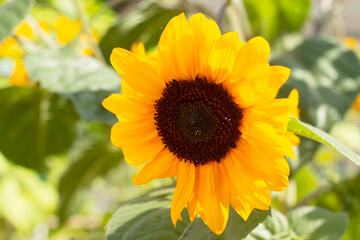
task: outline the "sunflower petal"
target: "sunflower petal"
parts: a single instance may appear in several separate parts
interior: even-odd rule
[[[134,185],[138,185],[147,183],[157,178],[163,178],[172,177],[176,175],[178,161],[167,149],[163,149],[159,154],[158,153],[154,159],[145,165],[137,176],[133,176],[133,181]]]
[[[243,44],[239,39],[238,34],[234,32],[230,32],[221,36],[216,42],[209,54],[206,71],[206,76],[208,79],[217,83],[220,83],[228,79],[233,69],[235,61],[236,55],[239,50]]]
[[[246,110],[246,114],[248,119],[260,119],[265,122],[273,126],[275,130],[279,133],[284,133],[287,131],[287,127],[289,120],[289,115],[291,111],[292,107],[292,102],[288,99],[271,99],[262,102]]]
[[[268,42],[264,38],[260,37],[256,37],[251,39],[243,45],[237,54],[235,62],[235,67],[232,73],[232,78],[235,79],[243,78],[243,77],[252,72],[255,72],[264,67],[268,64],[268,60],[270,55],[270,48]]]
[[[132,121],[130,122],[126,121],[122,121],[118,122],[112,127],[111,132],[111,137],[117,146],[133,146],[150,140],[157,136],[158,134],[153,118],[145,118],[136,122]]]
[[[197,205],[197,200],[194,193],[193,192],[191,199],[190,197],[190,201],[187,204],[187,208],[189,215],[189,219],[191,222],[195,219],[198,214]],[[196,185],[196,180],[195,183]],[[194,188],[195,190],[195,187]]]
[[[195,166],[188,161],[186,162],[181,160],[178,164],[177,179],[177,184],[175,189],[171,207],[171,218],[174,225],[176,228],[176,223],[178,219],[182,221],[181,217],[181,213],[184,208],[186,204],[189,200],[193,191],[194,184],[195,180]]]
[[[199,63],[196,44],[193,34],[184,14],[183,13],[171,19],[164,30],[159,40],[158,53],[160,71],[165,82],[168,82],[174,79],[179,80],[193,80],[199,72]]]
[[[152,115],[154,111],[153,106],[145,105],[143,103],[128,98],[123,95],[119,94],[113,94],[103,100],[102,104],[106,109],[122,118],[135,121],[144,118],[144,116]]]
[[[112,65],[122,78],[122,80],[127,82],[130,87],[137,90],[141,94],[151,99],[155,100],[159,98],[165,85],[155,67],[144,57],[139,56],[127,50],[119,48],[115,48],[112,52],[110,59]]]
[[[111,140],[114,146],[121,147],[124,154],[124,157],[125,161],[131,165],[140,165],[145,163],[150,160],[154,159],[154,158],[160,151],[164,149],[164,146],[161,140],[157,135],[156,137],[148,141],[142,143],[140,142],[135,146],[121,146],[117,145],[116,139],[111,138]]]
[[[272,99],[276,96],[280,87],[285,83],[288,78],[290,74],[290,69],[285,67],[279,66],[269,66],[258,69],[250,74],[242,76],[241,78],[233,79],[230,89],[236,89],[236,91],[232,90],[234,97],[234,101],[238,103],[242,108],[245,108],[253,105],[258,104],[265,100]]]
[[[212,49],[214,44],[221,36],[220,30],[215,21],[206,18],[201,12],[192,16],[188,21],[190,27],[193,34],[198,52],[199,68],[199,72],[201,78],[205,75],[205,64],[207,61],[210,49]]]
[[[237,195],[243,196],[244,200],[256,208],[263,210],[267,210],[271,203],[271,198],[269,190],[266,183],[260,178],[256,174],[253,169],[246,166],[244,160],[245,157],[242,152],[232,149],[230,152],[229,157],[223,161],[228,172],[229,178],[231,182],[233,187],[232,191],[236,192]]]
[[[249,204],[243,201],[240,196],[233,192],[231,192],[230,195],[230,202],[235,211],[246,221],[251,213],[253,209],[253,207]]]
[[[226,226],[228,220],[229,208],[229,189],[226,181],[225,170],[216,162],[213,161],[199,168],[199,174],[198,178],[200,187],[198,189],[197,197],[203,211],[202,217],[204,221],[214,233],[221,234],[224,230]]]

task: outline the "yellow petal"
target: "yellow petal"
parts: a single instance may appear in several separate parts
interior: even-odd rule
[[[156,100],[159,99],[165,86],[165,84],[161,79],[157,71],[145,57],[138,56],[131,52],[124,49],[119,48],[115,48],[110,56],[110,60],[112,65],[122,78],[122,81],[126,81],[129,86],[148,98]]]
[[[146,105],[141,102],[131,99],[128,98],[123,95],[119,94],[113,94],[103,100],[102,104],[106,109],[122,118],[135,121],[141,119],[145,116],[153,115],[154,111],[155,111],[152,105]]]
[[[22,21],[14,30],[15,35],[19,37],[24,37],[30,40],[35,40],[37,37],[35,33],[28,23],[26,21]]]
[[[158,54],[160,71],[164,81],[168,82],[174,79],[179,80],[193,80],[199,72],[199,66],[198,53],[194,37],[184,14],[183,13],[171,19],[164,30],[159,41]]]
[[[253,209],[253,207],[249,204],[242,200],[241,196],[237,195],[235,192],[231,191],[230,194],[230,202],[235,211],[246,221],[251,213]],[[230,189],[232,186],[231,184]]]
[[[206,18],[201,12],[192,16],[188,21],[190,27],[194,37],[198,53],[198,57],[199,71],[200,77],[203,77],[205,73],[205,68],[210,50],[218,39],[221,37],[221,32],[215,21]]]
[[[291,110],[290,115],[295,117],[298,118],[299,118],[299,112],[300,112],[298,108],[299,100],[299,94],[297,89],[292,89],[292,91],[290,93],[288,98],[292,105],[292,109]]]
[[[223,160],[223,162],[228,172],[228,176],[232,184],[232,189],[237,195],[242,196],[245,201],[250,204],[255,208],[263,210],[267,210],[271,203],[271,198],[269,190],[266,183],[262,180],[264,179],[258,177],[252,168],[247,167],[244,161],[245,156],[240,151],[234,152],[236,150],[232,149],[229,154],[227,158]]]
[[[221,234],[224,230],[226,226],[228,220],[229,208],[229,188],[226,180],[228,179],[226,174],[226,169],[220,164],[216,162],[212,161],[202,166],[198,167],[197,171],[199,172],[198,178],[199,182],[199,188],[195,190],[197,190],[196,195],[203,210],[202,218],[205,224],[207,224],[212,231],[217,234]]]
[[[24,65],[23,60],[19,58],[18,57],[15,61],[15,66],[12,74],[10,77],[10,81],[12,86],[26,86],[29,84],[29,80],[26,69]]]
[[[209,54],[206,71],[206,77],[210,80],[219,83],[223,82],[229,79],[229,78],[234,66],[236,55],[239,50],[243,44],[239,39],[238,34],[234,32],[230,32],[221,36],[216,42]]]
[[[46,21],[40,20],[38,23],[42,30],[49,34],[51,33],[50,27],[48,23]]]
[[[118,122],[112,127],[111,132],[111,137],[116,144],[116,146],[133,146],[150,140],[157,136],[158,134],[154,120],[152,117],[146,117],[140,120],[128,122],[129,121],[122,121]]]
[[[258,144],[263,146],[270,150],[275,151],[282,155],[295,159],[295,155],[292,147],[290,143],[283,134],[278,134],[272,126],[267,123],[256,120],[253,118],[248,118],[248,115],[244,114],[243,121],[246,122],[248,127],[247,132],[246,140],[250,142],[251,141],[257,142]]]
[[[189,219],[191,222],[197,217],[198,213],[197,207],[198,201],[196,198],[194,192],[191,197],[189,202],[187,204],[187,208],[189,215]],[[195,179],[195,183],[196,185],[196,181]],[[195,185],[194,188],[195,190]]]
[[[135,146],[126,146],[122,147],[122,150],[124,154],[124,157],[125,161],[131,165],[140,165],[145,163],[150,160],[154,159],[157,154],[164,149],[164,145],[161,141],[161,140],[157,135],[156,137],[148,141],[144,142],[140,142]],[[122,146],[117,146],[116,141],[112,139],[111,140],[114,146],[120,147]]]
[[[247,140],[243,140],[241,144],[238,144],[238,148],[234,151],[240,151],[244,157],[243,161],[246,162],[247,168],[251,168],[257,178],[263,179],[268,186],[270,190],[275,191],[282,191],[287,187],[289,182],[288,177],[290,170],[287,162],[282,155],[267,149],[256,143],[250,144]]]
[[[75,38],[76,38],[80,31],[82,26],[79,20],[71,20],[65,16],[60,16],[57,20],[54,29],[56,31],[58,39],[58,42],[62,44],[67,44],[73,40]]]
[[[143,42],[139,42],[139,43],[134,42],[131,47],[131,52],[132,52],[138,55],[142,56],[146,56],[145,48]]]
[[[241,78],[247,75],[252,72],[255,72],[264,67],[267,66],[270,53],[270,48],[268,42],[264,38],[260,37],[256,37],[251,39],[243,45],[237,54],[235,62],[235,67],[232,73],[232,78],[237,79]]]
[[[358,94],[352,106],[352,110],[353,109],[356,111],[360,111],[360,94]]]
[[[172,177],[176,175],[177,171],[177,167],[179,160],[171,153],[166,149],[165,149],[158,153],[154,159],[145,165],[137,176],[133,176],[133,181],[134,185],[138,185],[147,183],[157,178],[163,178]]]
[[[23,54],[23,50],[18,46],[18,42],[16,38],[11,37],[7,37],[1,42],[0,47],[0,57],[16,58],[20,58]]]
[[[293,133],[288,131],[288,132],[285,133],[286,138],[290,141],[291,145],[296,146],[300,145],[301,141],[300,138]]]
[[[271,100],[266,100],[254,106],[247,109],[246,112],[247,118],[251,121],[253,121],[249,119],[253,119],[256,121],[260,120],[269,124],[273,126],[275,130],[279,133],[284,133],[287,131],[287,127],[289,120],[289,116],[291,112],[292,108],[292,102],[288,99],[269,99]]]
[[[179,161],[178,165],[177,176],[177,182],[172,201],[171,210],[171,218],[174,225],[176,228],[176,223],[178,219],[182,221],[181,217],[181,213],[192,194],[195,180],[195,167],[192,163],[183,161]]]
[[[255,71],[236,79],[232,79],[232,83],[229,88],[233,90],[230,91],[234,97],[234,101],[239,104],[243,108],[258,104],[265,100],[272,99],[276,96],[280,87],[285,83],[288,78],[290,74],[290,69],[280,66],[268,66],[259,68]],[[236,66],[234,69],[238,68]]]

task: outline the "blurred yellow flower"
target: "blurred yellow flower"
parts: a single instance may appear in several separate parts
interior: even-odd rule
[[[352,110],[353,109],[357,111],[360,111],[360,94],[358,94],[352,106]]]
[[[38,21],[38,23],[41,29],[45,31],[46,33],[50,34],[51,30],[50,31],[50,27],[48,23],[42,20]]]
[[[57,20],[53,30],[55,30],[57,34],[58,42],[62,44],[67,44],[77,37],[81,29],[81,24],[79,20],[71,20],[65,16],[60,16]]]
[[[299,94],[297,90],[298,89],[293,89],[290,93],[288,98],[290,99],[293,104],[291,108],[290,115],[291,116],[293,116],[299,119],[300,117],[299,111],[300,113],[300,111],[298,107],[299,99]],[[288,138],[292,145],[296,146],[300,144],[300,138],[293,133],[288,131],[285,135]]]
[[[176,177],[177,184],[173,196],[171,210],[171,218],[174,225],[181,219],[181,213],[186,205],[192,222],[198,214],[214,233],[221,234],[227,225],[230,204],[246,222],[254,208],[268,210],[271,203],[270,191],[282,191],[288,186],[290,169],[284,155],[295,159],[293,148],[285,135],[293,103],[293,98],[275,99],[275,95],[290,75],[290,69],[280,66],[269,66],[270,46],[264,38],[256,37],[245,43],[239,40],[238,33],[230,32],[222,35],[216,23],[201,14],[195,14],[188,21],[183,13],[170,20],[160,37],[157,61],[153,61],[144,55],[145,50],[142,44],[132,46],[135,53],[116,47],[110,57],[112,65],[122,78],[122,94],[114,94],[103,100],[103,106],[118,117],[118,121],[111,129],[111,140],[114,146],[121,147],[127,162],[132,165],[141,165],[147,163],[137,176],[132,177],[135,185],[144,184],[157,178]]]
[[[1,42],[0,47],[0,57],[18,58],[22,56],[23,54],[23,50],[18,46],[18,42],[16,38],[11,37],[7,37]]]
[[[357,45],[357,40],[353,37],[347,37],[343,39],[344,44],[350,49],[355,49],[355,48]]]
[[[14,64],[14,69],[12,74],[10,77],[10,81],[12,86],[27,86],[29,83],[29,81],[26,69],[25,68],[23,61],[21,58],[16,58]]]
[[[15,28],[14,33],[15,35],[19,37],[24,37],[31,40],[35,40],[37,38],[36,34],[30,26],[26,21],[23,21]]]
[[[85,55],[91,56],[94,55],[93,49],[92,49],[90,40],[88,38],[87,34],[83,33],[80,36],[80,40],[83,45],[85,45],[85,46],[81,48],[81,52]],[[95,42],[98,43],[100,41],[100,37],[96,32],[92,32],[92,36]]]

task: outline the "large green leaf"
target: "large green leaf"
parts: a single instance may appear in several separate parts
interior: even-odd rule
[[[77,191],[89,185],[95,177],[106,174],[111,169],[117,165],[123,159],[123,155],[120,150],[103,143],[96,143],[89,146],[77,156],[65,171],[60,180],[59,185],[60,202],[59,205],[59,216],[61,220],[65,220],[70,214],[72,209],[70,207],[74,205],[72,201],[76,195]]]
[[[38,81],[43,87],[53,92],[59,93],[70,98],[73,102],[78,112],[85,120],[92,121],[101,121],[111,124],[116,121],[113,115],[108,112],[102,107],[101,103],[104,98],[114,92],[120,92],[120,77],[113,69],[100,63],[93,58],[80,55],[68,48],[64,48],[56,51],[45,50],[34,54],[30,54],[25,57],[25,62],[29,77],[34,81]]]
[[[43,89],[30,88],[26,87],[9,87],[0,89],[0,102],[1,106],[0,111],[0,151],[10,160],[21,165],[38,170],[44,170],[44,159],[49,155],[61,153],[70,147],[74,138],[74,125],[78,117],[70,101],[56,94],[53,94]]]
[[[287,217],[273,209],[272,218],[267,218],[264,223],[258,226],[247,238],[249,240],[264,240],[273,239],[290,240],[294,239],[309,240],[336,240],[341,239],[345,232],[348,224],[348,216],[345,212],[337,213],[318,207],[309,206],[305,207],[297,208],[289,213]]]
[[[33,0],[12,0],[14,1],[7,2],[0,7],[0,42],[7,36],[12,32],[12,31],[25,17],[30,10],[33,4]]]
[[[313,38],[305,41],[291,52],[287,53],[283,56],[272,61],[272,65],[281,65],[289,67],[292,71],[289,79],[280,90],[279,97],[287,97],[289,93],[293,88],[297,88],[300,93],[300,101],[301,119],[326,131],[329,131],[333,124],[340,120],[354,100],[357,94],[360,93],[360,62],[358,57],[350,50],[341,44],[336,42],[318,38]]]
[[[171,200],[160,196],[162,194],[157,194],[158,196],[149,198],[145,197],[139,200],[122,205],[113,216],[107,225],[106,236],[108,240],[115,240],[119,239],[128,240],[140,239],[145,240],[171,239],[216,240],[242,239],[270,214],[270,211],[266,211],[254,210],[246,222],[231,208],[230,211],[228,224],[223,234],[219,235],[214,234],[203,222],[200,218],[196,218],[193,222],[190,222],[188,213],[186,208],[182,213],[182,221],[178,221],[176,229],[172,224],[170,213]]]
[[[360,91],[360,62],[357,56],[350,50],[341,44],[336,42],[318,38],[313,38],[305,41],[293,50],[276,59],[271,61],[271,65],[282,65],[291,68],[291,74],[289,79],[279,91],[279,97],[287,97],[290,91],[294,88],[299,89],[300,100],[299,104],[301,120],[329,132],[333,124],[341,120],[343,116],[354,100],[356,96]],[[299,152],[300,156],[299,167],[311,160],[319,145],[320,144],[303,139]]]
[[[119,47],[127,49],[135,42],[142,41],[147,49],[151,48],[156,46],[159,40],[161,34],[166,25],[171,18],[181,13],[181,10],[173,9],[166,9],[155,3],[146,4],[144,1],[139,6],[136,11],[131,11],[127,14],[122,14],[120,17],[118,22],[113,27],[109,29],[105,36],[101,39],[100,46],[104,55],[109,63],[111,53],[114,48]]]
[[[330,135],[323,131],[315,127],[308,124],[302,122],[296,118],[291,116],[290,119],[288,126],[288,130],[305,137],[310,138],[314,140],[332,147],[339,151],[343,155],[351,160],[358,165],[360,165],[360,155],[357,154],[348,147]]]

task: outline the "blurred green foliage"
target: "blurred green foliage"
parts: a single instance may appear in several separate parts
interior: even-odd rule
[[[7,37],[14,37],[23,52],[23,58],[30,82],[28,86],[11,86],[9,78],[13,70],[13,58],[0,56],[0,239],[141,239],[177,238],[202,239],[231,239],[235,236],[250,239],[339,239],[344,235],[344,239],[360,239],[360,228],[357,224],[360,216],[358,187],[360,179],[357,166],[329,148],[319,148],[319,143],[303,138],[300,146],[295,148],[299,154],[297,162],[289,161],[292,173],[288,189],[283,192],[273,194],[273,205],[276,209],[269,211],[254,211],[246,223],[232,209],[226,231],[220,237],[213,234],[199,218],[189,224],[186,208],[182,214],[183,222],[178,222],[178,228],[173,228],[169,213],[173,187],[161,187],[172,182],[172,179],[155,181],[144,186],[133,187],[131,177],[140,169],[124,165],[122,151],[111,146],[109,134],[111,125],[118,120],[101,106],[102,100],[113,92],[121,92],[120,86],[121,80],[109,64],[109,57],[113,48],[118,47],[129,49],[132,43],[142,41],[148,51],[156,49],[159,38],[168,21],[183,11],[187,16],[200,10],[217,21],[221,28],[234,31],[234,23],[242,28],[244,38],[260,35],[268,39],[272,48],[271,63],[290,67],[292,72],[289,80],[279,92],[279,97],[286,97],[293,88],[297,88],[300,94],[300,110],[301,120],[323,130],[317,129],[292,119],[289,128],[307,137],[311,137],[340,149],[350,159],[358,163],[357,156],[353,151],[359,152],[358,146],[345,141],[351,133],[356,142],[356,132],[360,132],[360,112],[349,110],[360,90],[360,62],[357,54],[333,37],[321,38],[310,32],[306,40],[300,35],[305,24],[311,20],[312,0],[248,0],[218,1],[212,5],[200,0],[173,1],[157,0],[89,0],[14,0],[0,4],[0,42]],[[66,45],[56,41],[58,33],[55,27],[57,19],[63,14],[72,20],[81,20],[82,30]],[[14,28],[25,18],[38,37],[32,40],[14,34]],[[347,143],[347,148],[327,134],[333,135]],[[95,54],[98,50],[103,55],[105,62]],[[231,7],[240,10],[231,13]],[[81,9],[76,8],[76,3],[80,3]]]

